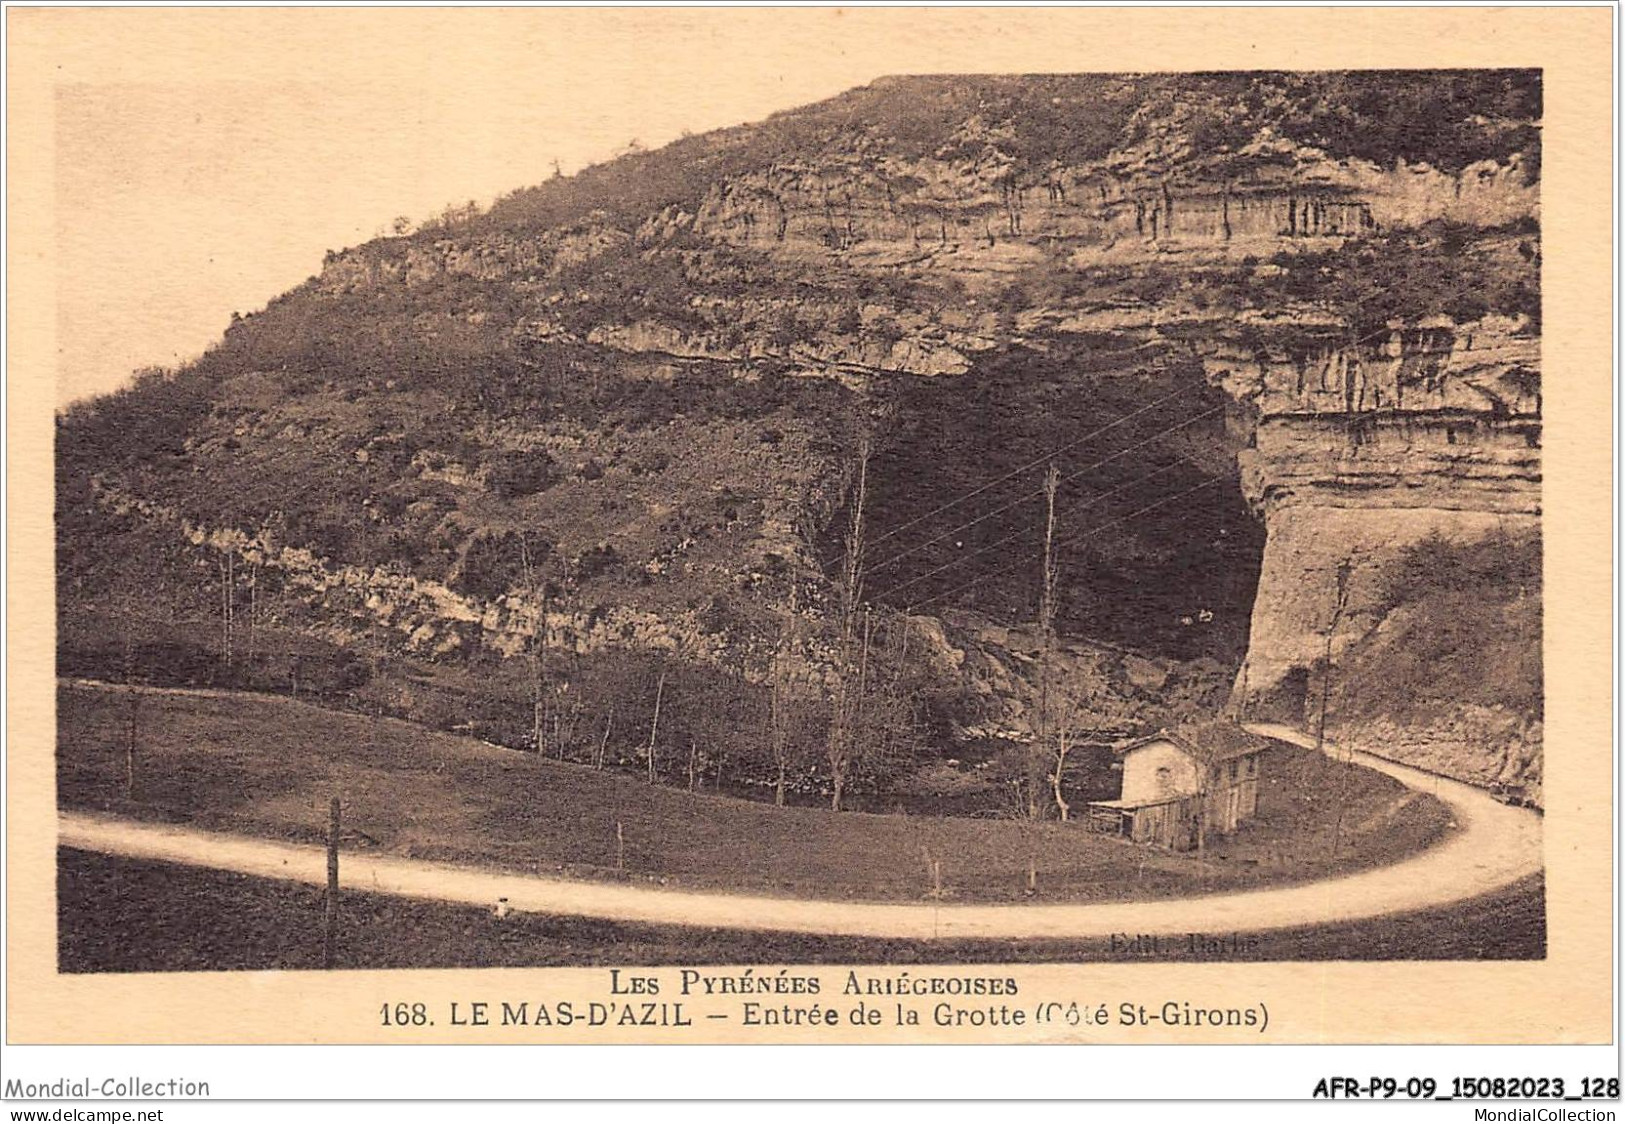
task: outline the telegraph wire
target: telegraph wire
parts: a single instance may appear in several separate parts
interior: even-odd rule
[[[879,596],[888,597],[919,582],[974,559],[1022,536],[1024,532],[1018,529],[969,554],[957,557],[915,578],[884,590]],[[1071,509],[1072,513],[1085,511],[1114,496],[1139,485],[1178,466],[1193,463],[1184,458],[1180,458],[1151,472],[1108,491],[1092,497],[1086,502]]]
[[[1026,492],[1002,506],[948,530],[931,539],[924,541],[881,562],[869,565],[866,569],[871,574],[883,570],[916,553],[1020,505],[1030,499],[1044,494],[1041,488],[1036,491]],[[1067,483],[1160,439],[1207,418],[1223,412],[1228,406],[1221,404],[1159,431],[1104,458],[1062,477],[1060,483]]]
[[[1044,464],[1057,455],[1083,444],[1131,419],[1185,394],[1208,385],[1204,382],[1194,382],[1097,428],[1082,436],[1047,452],[1036,459],[1024,464],[905,523],[872,540],[864,549],[869,549],[920,523],[953,508],[1010,479]]]
[[[1104,531],[1221,482],[1233,480],[1233,476],[1219,476],[1211,478],[1183,491],[1163,498],[1126,515],[1117,518],[1095,527],[1082,534],[1064,539],[1057,545],[1063,547],[1074,546]],[[909,605],[905,611],[911,613],[920,608],[952,597],[982,581],[1026,564],[1029,560],[1023,559],[1018,562],[983,572],[949,590]],[[1002,542],[1018,536],[1012,535]]]

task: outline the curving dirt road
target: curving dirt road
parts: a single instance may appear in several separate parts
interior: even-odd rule
[[[1354,920],[1445,905],[1495,890],[1543,869],[1540,820],[1534,812],[1500,804],[1478,789],[1366,754],[1338,752],[1339,757],[1391,775],[1409,787],[1432,793],[1451,808],[1457,829],[1444,842],[1402,862],[1352,875],[1280,888],[1159,901],[1030,905],[889,904],[798,900],[693,892],[548,878],[348,851],[341,861],[341,885],[348,889],[492,908],[505,897],[511,910],[658,924],[906,939],[1043,938],[1104,938],[1116,933],[1256,932]],[[324,848],[62,810],[59,814],[60,846],[321,885],[327,880]],[[1254,725],[1254,733],[1311,747],[1314,740],[1285,727]]]

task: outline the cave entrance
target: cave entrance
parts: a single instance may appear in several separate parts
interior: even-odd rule
[[[1070,355],[1009,349],[955,378],[897,378],[884,391],[888,417],[870,465],[866,589],[875,602],[928,614],[967,609],[1004,624],[1035,621],[1041,586],[1045,465],[1053,462],[1060,475],[1056,535],[1060,590],[1057,623],[1062,634],[1177,659],[1211,658],[1235,668],[1244,654],[1264,544],[1264,528],[1247,508],[1236,476],[1236,453],[1247,444],[1249,426],[1234,423],[1234,400],[1208,384],[1197,361],[1175,357],[1151,370],[1136,350],[1096,343]]]

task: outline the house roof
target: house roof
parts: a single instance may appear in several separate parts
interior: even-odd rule
[[[1162,742],[1171,743],[1196,759],[1209,762],[1223,761],[1262,752],[1269,743],[1231,722],[1211,721],[1183,725],[1172,729],[1164,728],[1147,735],[1114,744],[1114,754],[1120,757],[1151,744]]]

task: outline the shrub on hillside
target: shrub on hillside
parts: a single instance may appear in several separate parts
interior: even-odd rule
[[[1435,534],[1405,551],[1386,577],[1379,607],[1387,616],[1383,624],[1341,659],[1333,683],[1334,707],[1341,716],[1424,721],[1462,704],[1504,708],[1535,721],[1543,715],[1541,543],[1538,538],[1496,535],[1471,543],[1453,542]]]
[[[552,486],[559,479],[557,463],[544,450],[522,450],[500,455],[487,463],[485,477],[486,486],[499,497],[511,500],[537,494]]]
[[[450,583],[458,591],[482,600],[492,601],[515,589],[538,583],[553,550],[552,543],[537,533],[507,531],[498,533],[479,533],[471,538]]]

